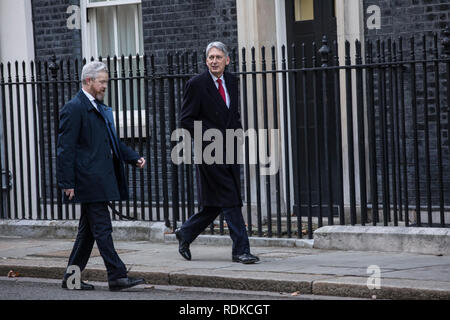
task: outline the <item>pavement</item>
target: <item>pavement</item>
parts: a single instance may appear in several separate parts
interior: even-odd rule
[[[173,234],[167,234],[164,241],[131,241],[115,240],[115,247],[124,262],[130,270],[129,276],[145,277],[147,284],[280,292],[296,295],[317,295],[374,299],[450,299],[450,256],[410,253],[371,251],[329,250],[315,248],[307,242],[295,245],[274,245],[275,242],[258,242],[251,238],[252,253],[259,256],[261,260],[258,264],[246,265],[231,262],[231,246],[229,241],[216,241],[227,237],[202,235],[191,245],[192,261],[186,261],[178,254],[178,244]],[[61,279],[74,241],[73,239],[48,239],[1,235],[0,240],[0,276],[9,276]],[[82,279],[90,281],[106,281],[106,270],[98,251],[95,246],[86,269],[82,274]]]

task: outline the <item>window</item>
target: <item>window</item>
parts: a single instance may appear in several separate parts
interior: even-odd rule
[[[141,53],[143,52],[142,17],[141,0],[85,0],[87,11],[86,24],[89,49],[84,52],[89,54],[89,56],[117,56]]]
[[[303,21],[314,20],[314,0],[295,0],[295,5],[294,3],[295,9],[295,21]]]
[[[131,89],[129,76],[130,72],[130,55],[132,56],[131,67],[132,75],[136,77],[136,58],[140,59],[141,76],[143,72],[143,62],[142,58],[144,54],[141,0],[81,0],[82,24],[82,38],[83,56],[87,59],[102,57],[102,61],[106,63],[108,55],[110,59],[110,72],[112,77],[116,67],[118,74],[118,81],[112,81],[108,89],[110,93],[106,95],[105,103],[112,107],[114,111],[126,110],[128,123],[123,124],[123,112],[119,112],[119,119],[121,131],[130,124],[130,118],[132,113],[137,127],[138,120],[139,100],[141,104],[141,115],[144,115],[143,105],[144,97],[144,81],[139,79],[133,80],[133,93]],[[126,79],[120,79],[123,68],[125,72]],[[117,56],[117,66],[114,65],[113,56]],[[120,58],[123,54],[125,58],[123,65]],[[140,86],[140,100],[138,96],[138,86]],[[122,97],[125,91],[126,96]]]

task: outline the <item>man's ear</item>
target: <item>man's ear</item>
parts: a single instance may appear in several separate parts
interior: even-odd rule
[[[226,65],[229,65],[230,61],[230,57],[228,56],[227,55]]]

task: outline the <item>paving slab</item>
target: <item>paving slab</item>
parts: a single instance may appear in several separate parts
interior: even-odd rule
[[[291,246],[286,247],[274,246],[252,247],[252,252],[260,257],[261,262],[251,265],[247,265],[231,262],[231,246],[192,243],[191,248],[193,257],[192,261],[187,261],[178,254],[178,244],[144,241],[115,241],[115,246],[126,266],[131,269],[129,275],[144,277],[149,284],[173,285],[262,291],[291,292],[332,296],[367,298],[374,296],[378,299],[450,299],[450,257],[423,254],[328,250]],[[0,276],[6,276],[10,270],[17,272],[23,277],[36,277],[58,279],[62,278],[73,243],[73,239],[34,239],[7,237],[0,237]],[[106,271],[103,260],[95,248],[82,277],[90,281],[106,281]],[[367,284],[370,275],[368,266],[377,266],[380,271],[381,289],[370,290]]]

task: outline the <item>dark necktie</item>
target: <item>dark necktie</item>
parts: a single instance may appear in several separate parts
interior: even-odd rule
[[[223,99],[226,105],[226,97],[224,89],[222,85],[222,81],[221,79],[217,79],[218,84],[218,88],[219,92]]]
[[[96,99],[95,98],[95,102],[97,105],[97,109],[104,119],[106,124],[108,128],[109,134],[110,145],[112,149],[112,151],[114,150],[116,154],[118,154],[117,151],[118,149],[115,142],[113,138],[112,125],[108,120],[108,119],[104,110],[103,103],[100,101]]]
[[[106,115],[103,108],[103,103],[100,101],[96,99],[94,100],[97,105],[97,109],[102,116],[105,120],[105,122],[108,122],[107,119]]]

